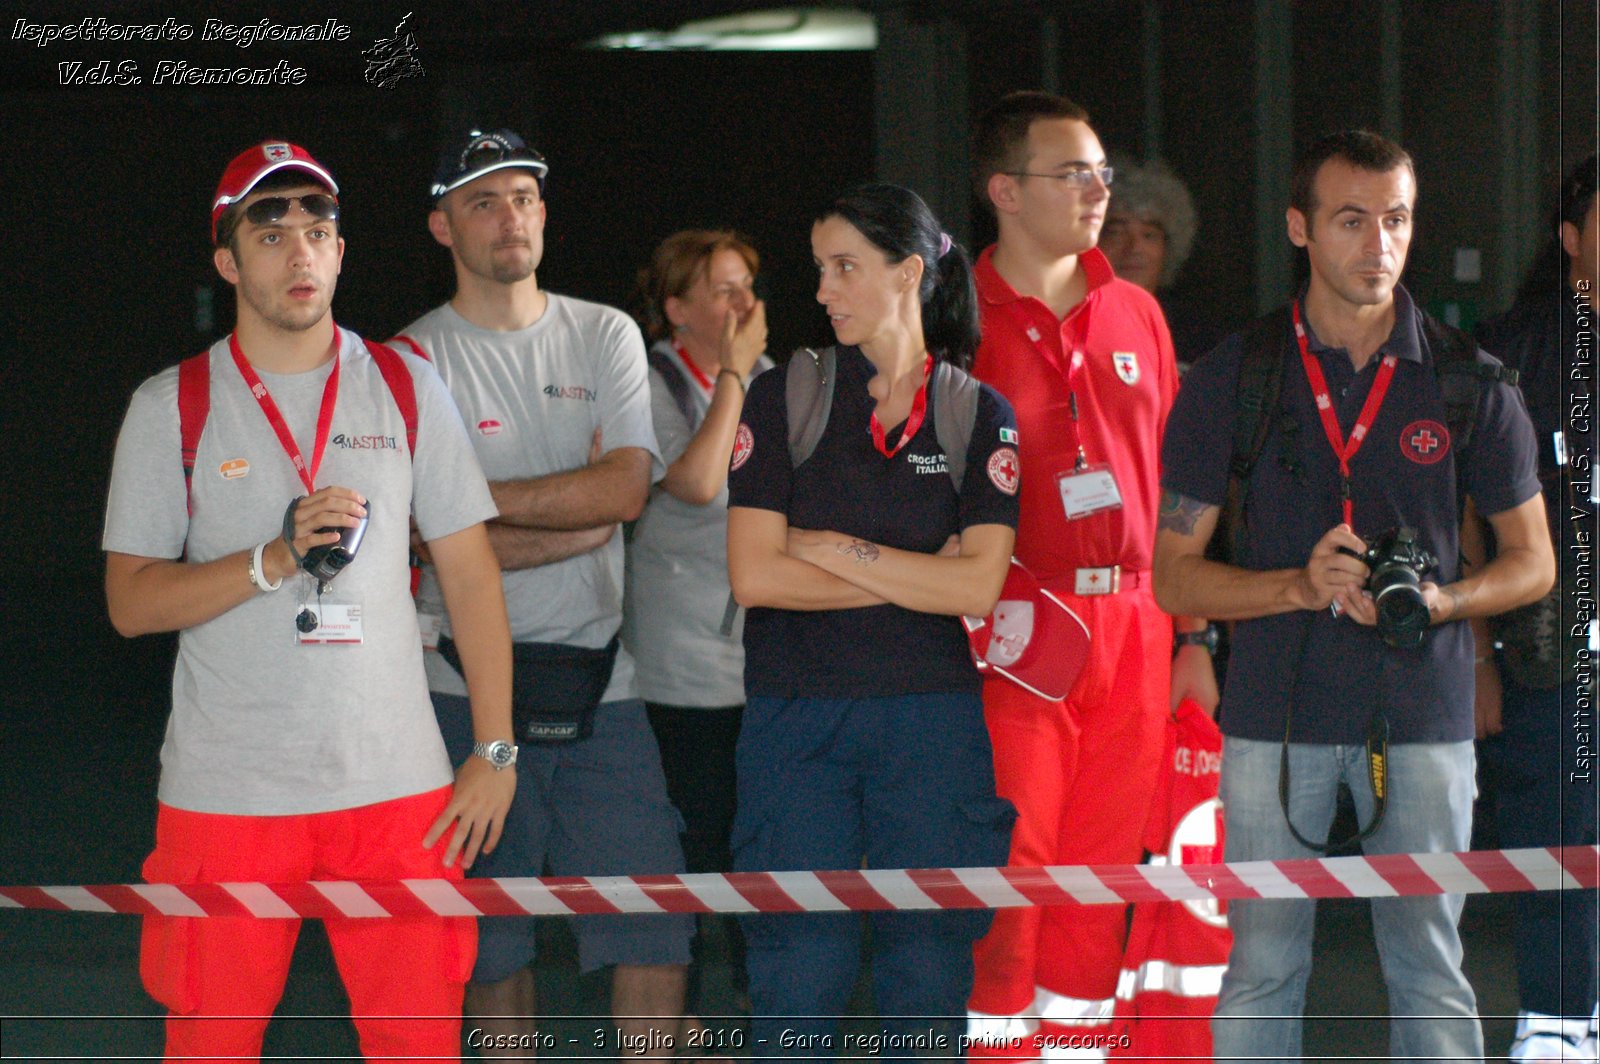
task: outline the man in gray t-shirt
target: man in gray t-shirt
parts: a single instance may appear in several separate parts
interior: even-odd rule
[[[667,799],[655,740],[635,690],[632,661],[615,647],[623,599],[623,547],[617,524],[639,517],[651,482],[665,472],[654,438],[642,340],[633,322],[618,310],[542,291],[535,273],[543,253],[545,161],[512,131],[472,131],[445,148],[431,190],[430,233],[452,253],[457,285],[453,299],[410,324],[395,341],[432,360],[461,411],[500,513],[487,527],[501,566],[515,649],[519,709],[556,687],[549,646],[615,650],[608,680],[602,658],[593,699],[568,699],[561,709],[592,714],[588,737],[523,744],[518,767],[523,782],[507,820],[505,844],[474,870],[488,876],[657,874],[681,871],[680,821]],[[579,917],[576,928],[581,968],[613,967],[612,1009],[628,1041],[671,1056],[673,1032],[655,1028],[681,1011],[691,918],[664,916]],[[487,1036],[481,1044],[530,1045],[534,1033],[533,920],[501,917],[480,923],[480,952],[466,1004]],[[447,625],[427,667],[441,729],[454,758],[465,754],[465,688],[450,659],[454,629]],[[418,608],[427,611],[436,602],[435,581],[425,570]]]
[[[243,151],[226,170],[213,203],[214,263],[237,293],[237,330],[200,355],[147,381],[133,397],[117,445],[103,539],[109,616],[122,635],[179,631],[172,709],[164,742],[155,848],[142,869],[149,883],[239,883],[452,878],[497,843],[516,785],[510,711],[510,642],[497,568],[483,523],[495,510],[457,413],[433,369],[336,328],[329,310],[342,257],[337,186],[326,170],[297,145],[269,142]],[[150,916],[142,932],[141,973],[149,993],[169,1009],[167,1057],[256,1057],[287,976],[299,920]],[[326,930],[350,996],[363,1051],[370,1056],[456,1057],[463,988],[476,941],[473,923],[457,917],[327,921]],[[432,553],[472,683],[470,730],[479,746],[453,775],[427,697],[407,568],[408,519],[413,516]],[[368,520],[354,556],[333,575],[300,564]],[[260,916],[280,917],[281,901],[261,888],[242,903]]]

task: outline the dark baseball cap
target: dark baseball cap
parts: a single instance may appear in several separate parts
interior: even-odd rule
[[[525,168],[533,171],[542,196],[548,167],[542,155],[527,145],[521,136],[507,128],[485,132],[474,128],[446,146],[439,158],[430,192],[430,199],[435,205],[447,193],[487,173],[506,168]]]

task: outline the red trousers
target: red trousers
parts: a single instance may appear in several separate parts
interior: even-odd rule
[[[293,816],[241,816],[192,812],[159,806],[156,847],[142,867],[149,883],[242,882],[461,877],[459,865],[445,868],[441,860],[450,832],[429,850],[420,841],[451,795],[446,789],[354,809]],[[265,1029],[281,997],[300,925],[300,919],[147,916],[142,926],[141,975],[147,991],[168,1009],[166,1059],[192,1062],[260,1057]],[[351,1004],[363,1054],[368,1061],[459,1059],[461,1010],[465,983],[476,956],[477,927],[471,918],[407,918],[328,919],[325,928]]]
[[[1090,656],[1068,697],[1060,702],[1043,701],[1000,677],[985,681],[984,704],[996,761],[997,790],[1019,810],[1008,861],[1013,866],[1138,863],[1143,857],[1142,838],[1164,748],[1170,696],[1172,625],[1146,588],[1106,596],[1076,597],[1051,587],[1087,624],[1091,634]],[[1100,1033],[1108,1036],[1126,935],[1126,907],[1117,905],[1062,906],[997,910],[990,932],[975,947],[975,982],[969,1005],[970,1054],[992,1058],[1035,1059],[1048,1038],[1062,1042]]]

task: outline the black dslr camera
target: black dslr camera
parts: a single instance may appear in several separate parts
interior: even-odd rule
[[[1417,531],[1404,525],[1385,531],[1369,544],[1365,552],[1345,551],[1367,564],[1370,571],[1365,587],[1375,601],[1379,634],[1389,646],[1405,649],[1419,647],[1430,622],[1430,614],[1420,589],[1424,573],[1439,565],[1437,557],[1419,545]]]

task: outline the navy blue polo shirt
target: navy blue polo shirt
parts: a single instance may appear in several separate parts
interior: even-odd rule
[[[1361,743],[1374,712],[1383,710],[1394,742],[1462,741],[1474,738],[1472,640],[1466,621],[1432,627],[1419,648],[1402,650],[1385,645],[1376,630],[1325,610],[1293,612],[1236,623],[1220,719],[1225,735],[1258,740],[1280,741],[1293,694],[1292,742]],[[1395,326],[1381,351],[1399,359],[1387,396],[1351,467],[1354,530],[1369,541],[1400,523],[1419,530],[1421,544],[1441,560],[1438,569],[1423,576],[1441,585],[1458,579],[1457,478],[1485,516],[1513,508],[1539,493],[1533,429],[1519,389],[1499,382],[1484,386],[1471,441],[1462,453],[1451,441],[1432,358],[1411,298],[1397,286]],[[1303,567],[1317,541],[1342,520],[1339,466],[1316,411],[1309,383],[1285,314],[1280,407],[1292,416],[1293,432],[1270,431],[1247,488],[1243,567],[1260,570]],[[1226,497],[1242,347],[1237,333],[1197,363],[1185,378],[1168,421],[1162,451],[1164,488],[1204,503],[1222,506]],[[1323,346],[1307,326],[1309,349],[1322,366],[1342,432],[1347,440],[1377,374],[1379,356],[1356,373],[1347,351]]]
[[[1018,514],[1016,420],[1009,402],[991,387],[982,386],[961,492],[957,494],[935,431],[937,375],[931,380],[926,419],[914,437],[890,459],[875,450],[869,424],[875,404],[866,387],[876,368],[854,347],[840,347],[829,422],[812,455],[796,469],[789,458],[784,369],[763,374],[753,382],[742,413],[741,438],[748,428],[751,447],[745,456],[741,440],[729,480],[729,505],[783,512],[790,527],[839,532],[885,546],[924,553],[936,553],[951,535],[977,524],[1016,525]],[[981,687],[960,619],[886,606],[818,611],[750,608],[744,630],[746,693],[777,697],[856,698],[932,692],[976,692]],[[885,438],[898,441],[903,426],[892,426]]]

